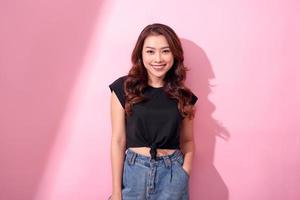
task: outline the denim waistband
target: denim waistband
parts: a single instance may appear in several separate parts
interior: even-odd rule
[[[127,159],[129,163],[129,164],[133,164],[136,162],[137,162],[145,166],[149,166],[148,167],[152,164],[154,164],[158,166],[163,164],[169,166],[171,161],[175,161],[183,158],[183,154],[180,149],[176,149],[172,154],[161,156],[156,156],[156,159],[152,159],[151,156],[147,156],[137,153],[132,150],[128,148],[126,151],[126,154],[125,159]]]

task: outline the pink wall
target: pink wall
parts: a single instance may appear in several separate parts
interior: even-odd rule
[[[195,123],[195,131],[197,150],[191,180],[191,200],[295,200],[300,199],[300,192],[298,188],[300,184],[300,129],[295,119],[300,119],[300,80],[295,78],[299,71],[300,29],[298,21],[300,4],[296,1],[290,0],[240,1],[236,0],[220,1],[142,1],[138,0],[126,1],[107,1],[95,0],[78,3],[66,0],[43,2],[31,0],[16,3],[10,2],[0,2],[0,89],[0,199],[19,200],[87,200],[106,199],[111,191],[111,177],[109,151],[110,136],[109,91],[108,84],[128,71],[130,67],[130,54],[139,33],[144,26],[153,22],[163,22],[174,28],[183,41],[186,57],[186,63],[190,68],[188,84],[199,98]]]

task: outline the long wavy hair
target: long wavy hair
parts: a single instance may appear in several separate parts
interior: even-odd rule
[[[166,25],[158,23],[154,23],[147,26],[143,29],[139,36],[132,53],[131,58],[132,66],[124,82],[125,99],[125,112],[127,116],[132,114],[132,108],[134,104],[144,101],[146,97],[143,94],[144,90],[148,85],[148,76],[147,71],[143,65],[142,56],[142,52],[145,39],[149,36],[156,35],[163,35],[166,39],[168,43],[174,58],[174,64],[169,70],[164,78],[164,83],[163,89],[169,98],[176,100],[178,109],[180,113],[183,118],[187,117],[190,119],[194,118],[195,108],[192,104],[192,92],[184,84],[186,77],[186,72],[190,70],[184,66],[184,60],[183,49],[180,40],[173,29]]]

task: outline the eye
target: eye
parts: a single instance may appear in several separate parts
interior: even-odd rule
[[[147,50],[146,53],[151,54],[155,53],[154,52],[153,50]]]
[[[170,50],[168,48],[167,50],[163,50],[163,53],[170,53]]]

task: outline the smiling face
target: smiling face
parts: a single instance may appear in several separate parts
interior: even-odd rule
[[[162,81],[166,74],[172,66],[174,62],[174,57],[171,51],[168,43],[164,35],[149,35],[145,40],[143,46],[142,53],[142,57],[143,63],[147,71],[150,84],[158,85],[156,84],[162,85],[163,83]]]

